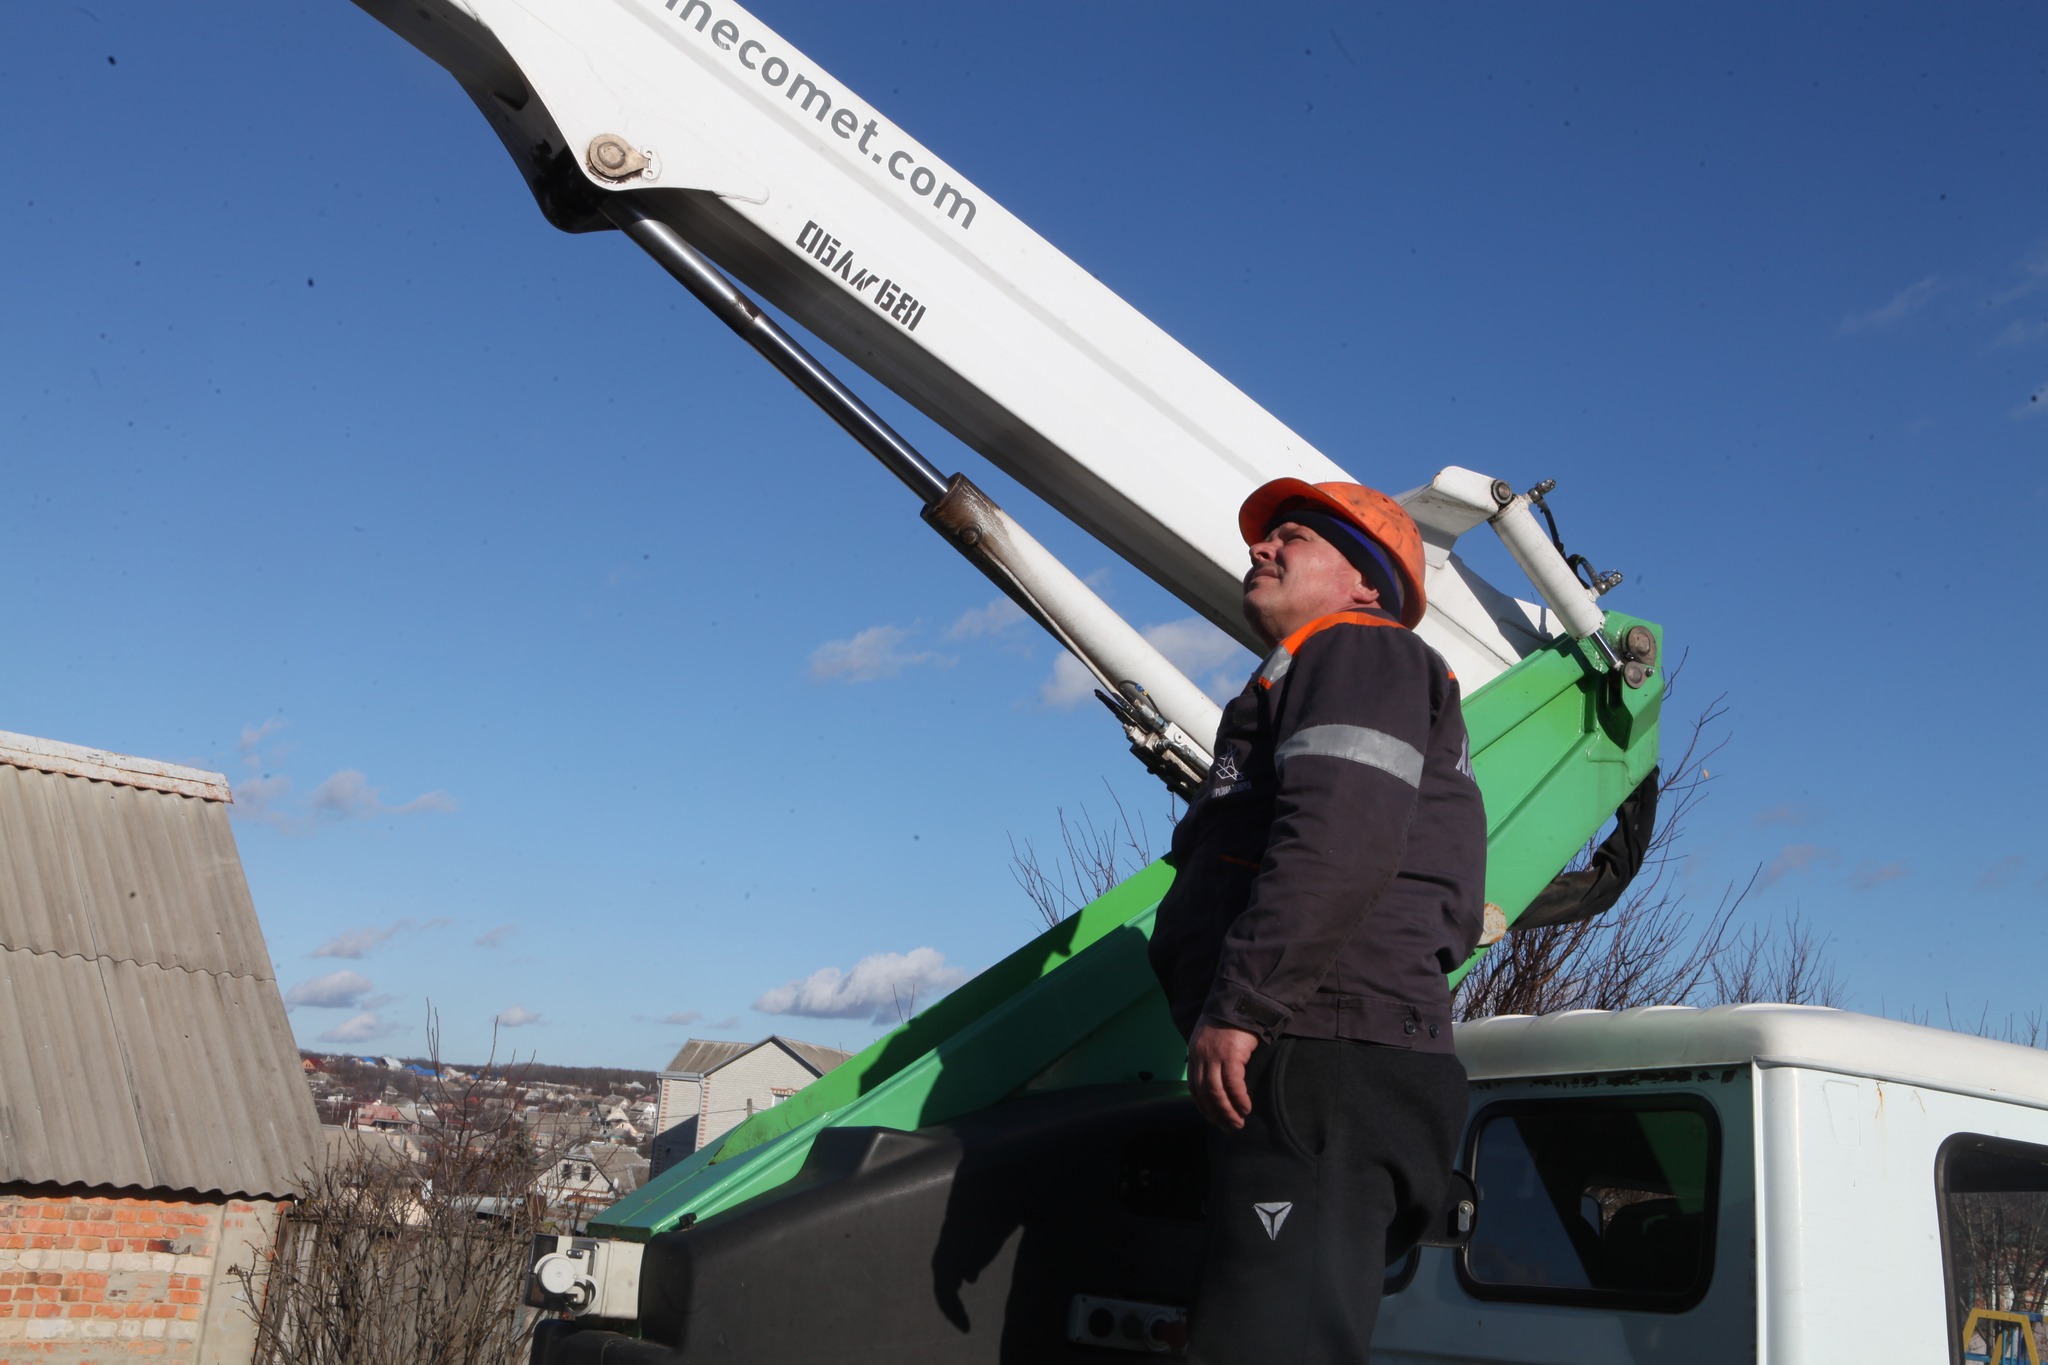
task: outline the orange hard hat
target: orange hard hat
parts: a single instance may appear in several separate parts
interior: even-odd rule
[[[1313,484],[1294,478],[1278,478],[1260,486],[1243,502],[1237,522],[1247,546],[1261,541],[1289,503],[1305,503],[1358,529],[1385,551],[1401,581],[1402,597],[1401,622],[1412,629],[1420,622],[1426,610],[1423,544],[1415,521],[1396,501],[1381,492],[1353,483],[1336,481]]]

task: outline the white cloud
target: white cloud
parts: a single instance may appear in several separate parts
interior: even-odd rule
[[[491,948],[501,947],[507,939],[517,932],[516,926],[511,924],[502,924],[478,936],[474,941],[476,946]]]
[[[2005,856],[1994,863],[1979,877],[1978,888],[1987,891],[2002,891],[2020,871],[2024,864],[2024,858],[2017,854]]]
[[[245,755],[252,753],[260,747],[263,741],[271,735],[284,728],[286,723],[276,717],[266,719],[256,726],[244,726],[237,743],[237,751]]]
[[[1839,323],[1839,334],[1847,335],[1865,331],[1886,329],[1899,323],[1918,311],[1934,298],[1941,288],[1934,277],[1929,276],[1903,288],[1886,303],[1868,311],[1847,316]]]
[[[1069,710],[1082,701],[1090,698],[1101,685],[1094,676],[1071,654],[1063,650],[1055,657],[1052,675],[1041,684],[1038,697],[1042,705],[1052,709]]]
[[[849,639],[825,642],[814,650],[808,663],[811,677],[820,680],[839,678],[852,682],[873,681],[897,676],[909,667],[930,662],[948,662],[929,652],[908,652],[900,648],[910,633],[904,628],[891,625],[877,625],[860,632]]]
[[[370,786],[364,774],[356,769],[344,769],[332,774],[315,788],[308,799],[312,813],[316,818],[343,820],[389,814],[405,814],[427,811],[449,812],[456,809],[456,802],[447,792],[438,790],[425,793],[405,803],[394,805],[383,802],[379,789]]]
[[[1802,843],[1783,847],[1761,874],[1758,881],[1759,889],[1767,888],[1792,873],[1802,871],[1821,863],[1831,862],[1837,857],[1835,849]]]
[[[1146,639],[1182,671],[1221,703],[1240,692],[1255,661],[1246,649],[1204,618],[1190,617],[1146,628],[1143,633]]]
[[[657,1022],[664,1025],[679,1026],[688,1026],[700,1022],[703,1018],[702,1012],[695,1010],[686,1010],[673,1012],[660,1018]]]
[[[2028,320],[2014,319],[1991,341],[1990,346],[1994,348],[2029,344],[2034,341],[2048,336],[2048,320]]]
[[[944,634],[947,640],[975,639],[1000,634],[1030,619],[1026,613],[1007,597],[999,596],[982,607],[970,610],[962,614]]]
[[[288,776],[263,774],[246,778],[232,785],[233,804],[230,810],[237,818],[282,829],[291,827],[291,819],[279,804],[289,795],[292,785]]]
[[[396,1031],[395,1026],[385,1023],[376,1011],[365,1011],[354,1015],[319,1035],[319,1041],[339,1043],[356,1043],[384,1037]]]
[[[1227,700],[1241,690],[1252,661],[1245,649],[1203,618],[1189,617],[1141,628],[1141,635],[1182,672],[1220,703]],[[1077,659],[1063,651],[1055,658],[1052,675],[1041,684],[1038,700],[1048,708],[1065,710],[1091,698],[1099,683]]]
[[[2048,285],[2048,244],[2036,249],[2033,255],[2020,263],[2021,276],[2017,283],[1995,295],[1988,302],[1993,309],[2002,307]]]
[[[544,1022],[543,1015],[520,1005],[514,1005],[495,1015],[495,1023],[502,1028],[517,1028]]]
[[[402,930],[410,927],[410,921],[402,919],[388,926],[366,926],[341,932],[312,951],[310,956],[346,959],[361,959]]]
[[[820,1018],[868,1018],[877,1023],[892,1023],[929,1004],[967,979],[966,972],[946,964],[943,955],[931,947],[918,947],[907,953],[880,953],[863,958],[848,972],[825,966],[802,980],[790,981],[763,994],[752,1007],[762,1013]]]
[[[1850,883],[1853,889],[1860,891],[1870,889],[1881,884],[1909,876],[1909,870],[1903,862],[1894,861],[1880,866],[1873,866],[1867,863],[1860,866],[1850,877]]]
[[[288,1008],[303,1006],[318,1008],[357,1008],[364,995],[372,990],[374,983],[352,970],[342,970],[308,980],[292,988],[284,998]]]

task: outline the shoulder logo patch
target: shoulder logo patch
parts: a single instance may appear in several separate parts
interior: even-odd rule
[[[1253,1204],[1253,1210],[1260,1220],[1268,1235],[1270,1240],[1276,1240],[1280,1230],[1292,1210],[1292,1202],[1263,1202]]]

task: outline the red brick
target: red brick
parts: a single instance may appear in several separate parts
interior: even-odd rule
[[[201,1296],[198,1292],[190,1290],[171,1290],[168,1295],[170,1302],[177,1304],[197,1304],[202,1301]]]
[[[38,1318],[56,1317],[62,1312],[61,1305],[54,1303],[40,1303],[36,1306],[34,1315]]]
[[[91,1220],[97,1222],[106,1222],[115,1220],[113,1207],[103,1204],[94,1207],[91,1214]]]
[[[92,1309],[91,1305],[81,1303],[72,1305],[65,1310],[65,1316],[69,1318],[86,1318],[92,1316]]]

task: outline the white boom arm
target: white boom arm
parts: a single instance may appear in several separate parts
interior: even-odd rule
[[[551,221],[572,232],[625,224],[645,247],[652,223],[694,247],[912,403],[1228,633],[1257,650],[1238,614],[1244,554],[1233,512],[1251,488],[1274,477],[1352,478],[773,30],[731,0],[356,0],[455,75],[500,135]],[[1601,611],[1510,490],[1470,471],[1450,470],[1404,497],[1429,542],[1429,614],[1420,629],[1473,689],[1564,628],[1598,637]],[[1494,521],[1558,618],[1485,585],[1450,551],[1456,536],[1482,520]],[[1107,682],[1136,677],[1179,730],[1207,742],[1215,715],[1185,701],[1196,690],[1177,674],[1130,675],[1083,655]],[[898,470],[931,503],[935,493]]]

